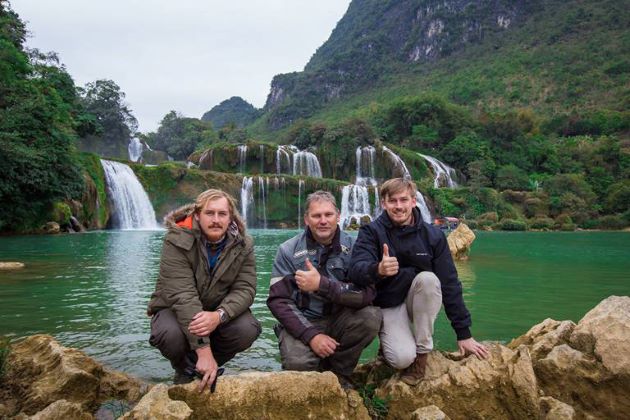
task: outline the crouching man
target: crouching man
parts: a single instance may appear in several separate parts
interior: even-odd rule
[[[463,300],[462,289],[445,236],[440,230],[424,222],[416,205],[416,185],[410,180],[396,178],[384,182],[380,190],[381,207],[385,210],[376,220],[361,228],[354,248],[349,276],[352,282],[361,286],[375,285],[378,293],[373,303],[382,308],[383,324],[379,335],[383,357],[392,367],[403,370],[401,380],[410,385],[416,385],[424,377],[428,353],[434,348],[432,339],[434,323],[442,304],[456,334],[461,354],[473,354],[480,358],[489,356],[486,347],[475,341],[470,332],[471,318]]]
[[[158,349],[168,359],[175,370],[174,382],[178,384],[192,381],[196,375],[201,376],[200,391],[214,382],[219,367],[234,357],[237,353],[248,349],[261,332],[260,324],[249,311],[256,292],[256,272],[252,238],[246,235],[245,226],[239,215],[233,198],[222,190],[210,189],[200,194],[194,203],[178,209],[166,216],[165,221],[168,231],[165,237],[161,256],[159,279],[149,304],[148,313],[152,316],[150,344]]]
[[[380,309],[370,305],[375,295],[373,286],[359,287],[347,282],[347,272],[351,255],[353,239],[338,228],[339,214],[334,196],[328,192],[318,191],[307,196],[304,215],[305,231],[280,245],[273,265],[270,290],[267,303],[271,311],[280,323],[275,329],[278,339],[283,369],[305,371],[331,371],[336,374],[343,388],[352,387],[351,376],[363,349],[372,342],[379,330],[381,323]]]

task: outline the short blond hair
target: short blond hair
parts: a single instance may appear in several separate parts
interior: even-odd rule
[[[400,178],[394,178],[384,182],[380,188],[380,192],[379,192],[381,200],[386,200],[388,196],[400,193],[404,191],[408,191],[413,199],[416,196],[417,188],[415,184],[412,180],[408,179]]]
[[[328,191],[318,190],[308,195],[305,204],[305,214],[309,213],[311,203],[316,202],[328,202],[332,204],[335,208],[338,214],[340,209],[338,209],[334,195]]]
[[[238,210],[235,199],[228,193],[219,189],[209,189],[199,194],[195,201],[194,210],[195,214],[199,214],[208,202],[223,198],[227,199],[231,219],[235,223],[238,228],[239,233],[245,235],[246,227]]]

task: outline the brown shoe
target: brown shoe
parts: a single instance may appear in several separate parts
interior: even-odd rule
[[[402,372],[400,379],[402,381],[408,385],[413,386],[417,385],[424,377],[427,363],[428,353],[422,354],[417,354],[415,359],[413,363]]]

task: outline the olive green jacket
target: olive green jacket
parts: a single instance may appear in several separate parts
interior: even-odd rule
[[[227,243],[211,273],[209,269],[206,250],[202,238],[203,233],[192,215],[194,208],[192,204],[176,210],[165,217],[165,224],[169,228],[164,240],[160,264],[160,271],[155,291],[152,295],[147,312],[151,315],[165,308],[170,308],[175,314],[182,330],[186,335],[192,350],[209,345],[209,337],[199,337],[188,332],[188,327],[194,315],[203,310],[212,311],[222,308],[231,320],[244,312],[252,305],[256,291],[256,272],[252,238],[238,231],[235,222],[229,227]]]

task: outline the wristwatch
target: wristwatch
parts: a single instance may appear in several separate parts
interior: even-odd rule
[[[220,320],[221,325],[222,324],[228,321],[228,316],[224,309],[220,308],[216,310],[219,314]]]

